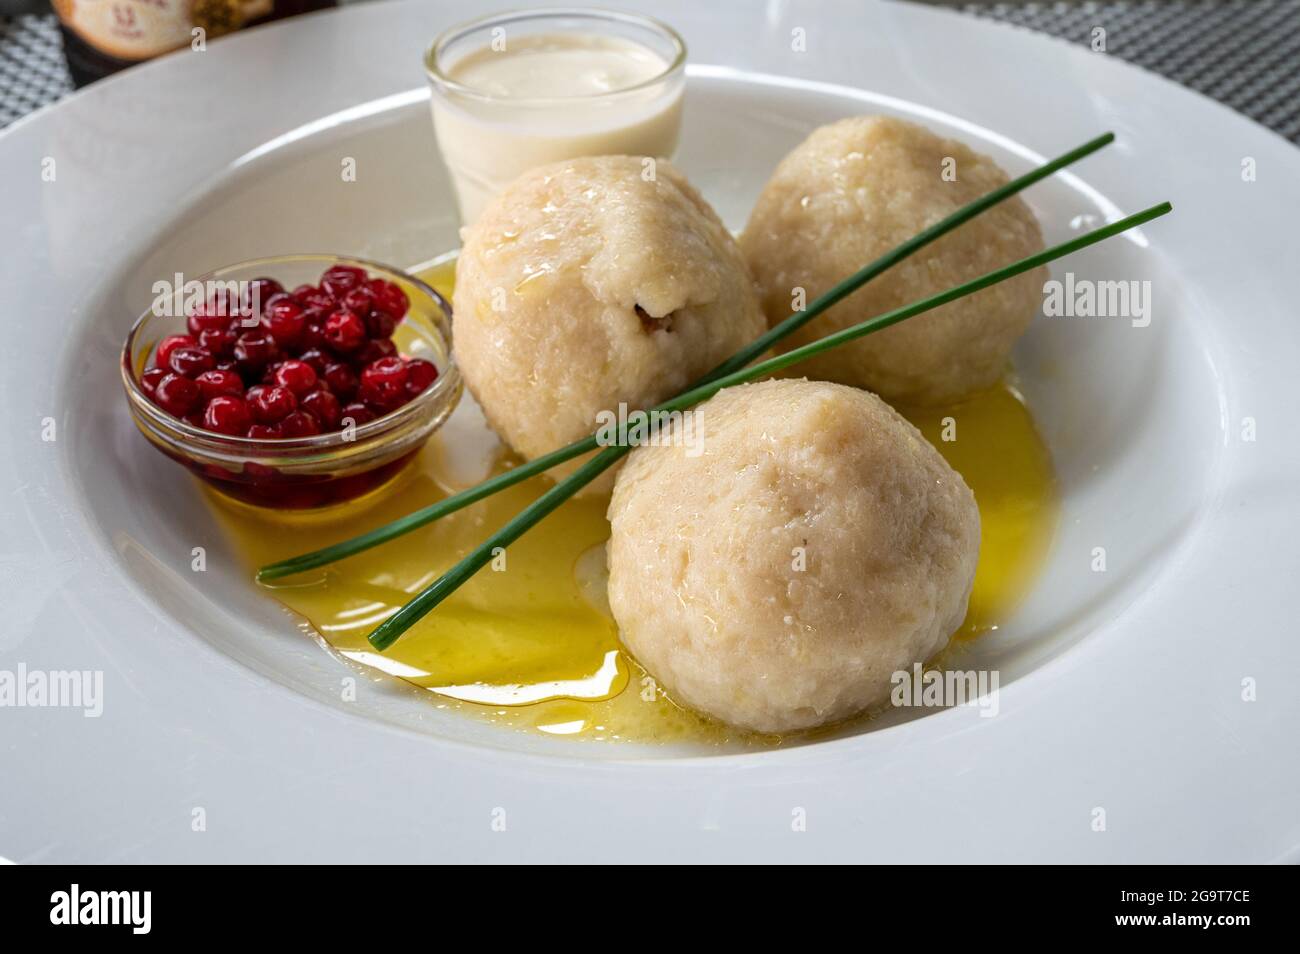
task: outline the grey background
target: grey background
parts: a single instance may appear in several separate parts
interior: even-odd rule
[[[1300,144],[1300,0],[1059,0],[1052,2],[973,2],[956,0],[927,0],[971,15],[1006,22],[1088,46],[1097,27],[1106,30],[1106,52],[1168,77],[1220,101]],[[0,128],[73,89],[62,56],[59,32],[47,0],[0,0]]]

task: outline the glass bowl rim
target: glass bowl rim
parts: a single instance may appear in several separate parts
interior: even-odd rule
[[[614,99],[646,89],[664,81],[683,68],[687,58],[687,45],[679,33],[665,22],[649,15],[599,7],[544,7],[506,10],[472,19],[444,29],[427,48],[424,57],[424,66],[428,80],[460,95],[486,102],[507,102],[513,106],[532,107],[577,102],[591,102]],[[439,55],[445,46],[460,36],[495,24],[524,19],[542,19],[548,17],[577,17],[634,24],[663,34],[674,48],[674,55],[662,71],[633,85],[614,90],[572,96],[526,97],[503,97],[453,79],[443,71]]]
[[[150,399],[141,386],[133,368],[132,353],[136,337],[150,318],[160,318],[148,308],[136,319],[128,333],[122,349],[120,372],[134,409],[175,432],[187,443],[220,448],[225,451],[245,449],[249,456],[269,455],[276,456],[299,451],[327,451],[343,444],[355,445],[389,431],[445,397],[458,392],[460,376],[452,348],[452,306],[444,296],[425,282],[402,269],[364,258],[344,254],[315,252],[286,254],[248,259],[210,270],[191,280],[198,283],[216,279],[231,272],[293,263],[312,262],[354,264],[400,278],[428,297],[442,314],[442,321],[435,321],[435,331],[443,340],[446,350],[446,363],[435,382],[418,396],[395,410],[354,428],[351,438],[343,441],[344,430],[303,437],[279,438],[252,438],[222,434],[197,427],[168,413]]]

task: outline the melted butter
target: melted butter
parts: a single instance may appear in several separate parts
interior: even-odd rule
[[[796,740],[744,733],[677,706],[621,648],[604,597],[605,496],[583,496],[567,502],[414,627],[383,656],[371,651],[365,634],[550,486],[544,478],[534,478],[380,547],[318,571],[269,585],[276,598],[307,621],[336,653],[355,664],[392,675],[430,693],[431,701],[516,730],[587,739],[658,744],[687,743],[714,749],[766,747]],[[951,407],[905,412],[972,486],[982,517],[981,555],[967,618],[957,637],[969,639],[998,628],[1032,584],[1050,545],[1056,519],[1056,490],[1049,454],[1019,393],[1008,383]],[[269,512],[210,495],[220,519],[251,568],[356,535],[471,484],[511,463],[499,448],[485,456],[481,446],[466,453],[481,462],[468,468],[457,455],[475,426],[452,418],[397,481],[366,498],[313,514]],[[455,263],[443,262],[422,276],[450,298]],[[802,741],[843,731],[839,725],[797,737]]]

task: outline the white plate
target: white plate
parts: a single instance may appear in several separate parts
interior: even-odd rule
[[[736,227],[775,161],[817,123],[861,111],[895,112],[964,138],[1017,171],[1111,128],[1120,142],[1027,194],[1053,241],[1085,223],[1172,199],[1175,215],[1055,266],[1055,274],[1151,280],[1156,313],[1148,329],[1114,321],[1036,323],[1016,357],[1064,481],[1063,525],[1044,577],[1010,627],[975,648],[979,664],[1002,671],[999,715],[955,708],[840,740],[783,751],[723,757],[682,757],[509,734],[368,683],[355,703],[340,701],[341,669],[235,570],[191,479],[145,448],[129,424],[116,378],[117,349],[157,277],[281,251],[335,250],[403,264],[456,245],[446,181],[435,160],[418,57],[436,30],[487,5],[372,4],[262,29],[129,71],[17,124],[0,137],[0,309],[5,331],[0,583],[7,617],[0,635],[0,670],[103,670],[103,716],[68,709],[0,708],[0,854],[20,861],[594,859],[1261,861],[1296,857],[1300,656],[1290,602],[1300,570],[1300,433],[1293,388],[1300,347],[1293,302],[1294,214],[1300,207],[1300,153],[1280,138],[1197,95],[1088,50],[969,18],[905,5],[657,2],[632,4],[669,20],[687,37],[693,62],[681,165]],[[190,572],[191,547],[208,548],[208,572]],[[358,182],[340,186],[343,158],[357,160]],[[1108,549],[1107,573],[1089,570],[1096,546]],[[1258,440],[1241,441],[1243,418],[1257,421]],[[807,52],[792,50],[793,30],[804,30]]]

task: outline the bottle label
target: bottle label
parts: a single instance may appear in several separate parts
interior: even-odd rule
[[[106,55],[129,61],[144,60],[189,44],[201,35],[205,41],[240,28],[249,21],[271,13],[275,0],[53,0],[53,6],[62,23],[88,44]]]

